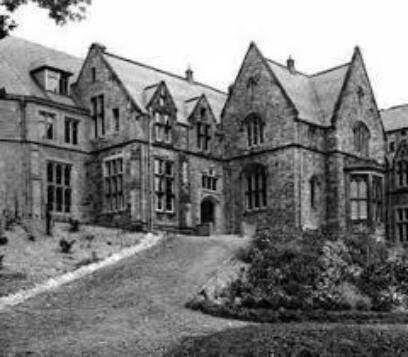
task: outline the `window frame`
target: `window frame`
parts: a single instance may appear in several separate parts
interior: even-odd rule
[[[64,120],[64,143],[67,144],[76,146],[79,145],[79,128],[80,120],[73,118],[69,117],[65,117]]]
[[[402,206],[398,206],[394,207],[394,218],[395,216],[394,225],[394,234],[395,240],[401,243],[408,243],[408,205],[400,205]],[[402,211],[402,219],[400,214]]]
[[[256,114],[257,113],[252,113],[245,118],[244,123],[246,134],[247,147],[250,148],[258,147],[264,144],[264,130],[265,124],[260,115]]]
[[[119,153],[114,155],[111,155],[103,159],[102,165],[103,175],[103,206],[104,212],[111,213],[120,212],[126,210],[125,196],[125,162],[123,153]]]
[[[91,104],[91,115],[94,121],[94,138],[104,137],[106,133],[105,120],[105,98],[104,94],[99,94],[90,98]]]
[[[354,127],[353,129],[354,151],[360,155],[365,157],[369,157],[370,155],[370,143],[371,135],[370,131],[368,127],[364,122],[360,121],[358,121]]]
[[[155,157],[153,162],[154,178],[154,186],[155,208],[156,213],[175,214],[175,162],[169,159],[160,157]],[[168,168],[170,168],[170,173],[168,169]]]
[[[46,195],[47,199],[47,205],[46,209],[55,214],[71,214],[73,206],[73,187],[72,183],[73,179],[72,175],[73,171],[73,164],[54,160],[47,160],[46,165],[46,183],[47,191]],[[50,167],[52,167],[51,180],[50,179]],[[67,181],[67,169],[69,170],[68,175],[69,177]],[[51,195],[52,199],[49,199]],[[60,195],[60,201],[58,198]]]
[[[268,205],[268,178],[267,171],[265,167],[261,165],[250,166],[252,169],[247,168],[244,172],[244,203],[245,211],[248,212],[258,211],[266,209]]]
[[[40,123],[42,123],[44,130],[42,137],[43,140],[50,141],[57,141],[57,115],[55,112],[44,110],[39,110],[38,113]],[[48,133],[50,129],[50,125],[51,125],[52,137],[48,137]]]

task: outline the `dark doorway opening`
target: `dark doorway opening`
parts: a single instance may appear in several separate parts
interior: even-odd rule
[[[210,200],[206,199],[202,201],[201,206],[201,222],[202,224],[207,223],[214,223],[215,221],[215,214],[214,216],[215,207],[214,203]]]

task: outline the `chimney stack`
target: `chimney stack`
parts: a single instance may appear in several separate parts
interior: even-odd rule
[[[292,74],[296,74],[295,64],[295,60],[290,56],[289,57],[287,60],[287,67],[290,73]]]
[[[185,73],[185,78],[189,83],[193,83],[194,81],[193,72],[191,68],[189,67],[188,67]]]

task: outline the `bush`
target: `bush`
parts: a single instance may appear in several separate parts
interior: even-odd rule
[[[75,233],[80,231],[80,221],[76,219],[70,218],[69,221],[69,226],[70,226],[69,230],[71,233]]]
[[[252,261],[252,246],[248,246],[246,247],[241,247],[237,250],[236,255],[236,259],[245,263],[251,263]]]
[[[2,246],[8,244],[8,238],[5,236],[0,236],[0,246]]]
[[[283,230],[264,231],[258,234],[250,247],[238,252],[237,258],[251,262],[246,275],[242,276],[230,285],[226,292],[227,301],[238,304],[245,308],[278,310],[282,308],[291,311],[300,309],[307,312],[322,309],[329,311],[367,310],[382,311],[390,311],[396,308],[408,308],[408,256],[400,252],[387,260],[389,250],[385,243],[377,242],[368,236],[338,238],[327,235],[323,232],[301,232],[287,229]]]
[[[75,242],[75,240],[71,241],[68,241],[64,239],[62,239],[59,241],[60,249],[61,247],[61,252],[65,254],[70,254],[73,246]]]

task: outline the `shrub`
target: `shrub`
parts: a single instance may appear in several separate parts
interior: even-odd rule
[[[245,263],[251,263],[252,261],[252,246],[247,246],[245,247],[241,247],[237,250],[236,255],[236,259]]]
[[[69,221],[69,230],[72,234],[73,233],[79,232],[80,228],[80,221],[76,219],[72,218],[70,218]]]
[[[71,241],[68,241],[64,239],[61,239],[59,242],[59,243],[61,250],[62,253],[67,254],[71,253],[72,248],[75,242],[75,240]]]
[[[8,238],[5,236],[0,236],[0,246],[6,245],[8,242]]]

